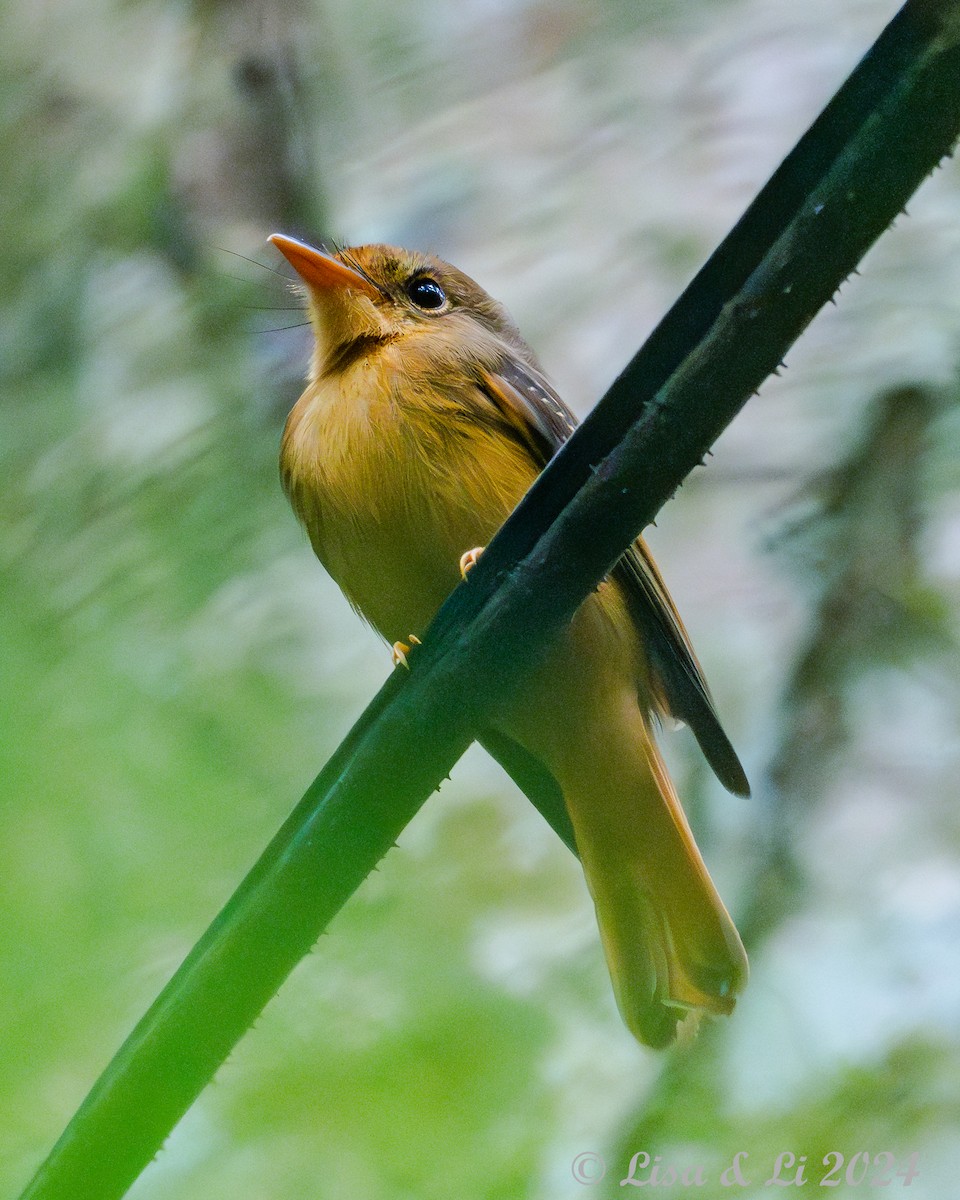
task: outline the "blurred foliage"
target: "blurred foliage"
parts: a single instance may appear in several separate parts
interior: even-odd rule
[[[575,406],[589,405],[890,15],[881,0],[817,1],[787,14],[775,1],[563,0],[195,2],[85,0],[72,6],[9,6],[0,17],[0,208],[5,236],[0,265],[0,683],[0,1082],[0,1189],[24,1183],[123,1036],[240,878],[387,670],[387,659],[315,566],[276,485],[276,441],[307,356],[296,303],[262,245],[270,229],[415,243],[459,262],[508,304]],[[558,1198],[583,1194],[570,1163],[583,1150],[603,1153],[611,1169],[593,1196],[616,1196],[635,1150],[718,1166],[742,1150],[763,1164],[780,1154],[921,1153],[913,1197],[950,1195],[957,1160],[960,1017],[957,622],[960,520],[955,360],[960,316],[958,177],[942,170],[791,358],[791,370],[750,406],[664,517],[652,540],[758,788],[751,803],[719,796],[684,738],[668,739],[676,774],[722,888],[753,934],[753,984],[735,1016],[668,1057],[643,1053],[619,1026],[576,864],[480,754],[471,754],[291,980],[134,1190],[167,1197],[372,1195]]]

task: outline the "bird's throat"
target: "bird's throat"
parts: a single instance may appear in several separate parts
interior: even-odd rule
[[[392,333],[384,333],[362,332],[343,340],[326,353],[321,376],[329,378],[342,374],[363,359],[373,355],[397,340],[397,335]]]

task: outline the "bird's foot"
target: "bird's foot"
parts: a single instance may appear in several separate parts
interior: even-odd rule
[[[411,652],[413,646],[418,646],[422,644],[421,640],[414,634],[409,634],[407,643],[400,641],[395,642],[392,647],[392,660],[395,667],[400,665],[409,670],[409,664],[406,658]]]
[[[468,573],[476,564],[484,551],[485,547],[476,547],[465,552],[461,557],[459,561],[459,565],[461,576],[464,580],[467,578]]]

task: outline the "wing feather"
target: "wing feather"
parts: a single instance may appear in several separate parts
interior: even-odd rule
[[[720,723],[700,664],[672,599],[644,541],[640,537],[613,568],[612,577],[622,586],[646,651],[659,707],[690,726],[711,768],[726,788],[738,795],[749,795],[749,785],[739,759]],[[519,441],[542,469],[576,428],[576,418],[536,367],[506,355],[496,371],[483,372],[481,388],[496,409],[504,429]]]

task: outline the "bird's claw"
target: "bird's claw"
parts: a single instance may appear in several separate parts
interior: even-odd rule
[[[475,547],[461,555],[459,562],[460,573],[462,578],[466,580],[468,572],[476,565],[484,551],[484,547]]]
[[[400,665],[409,670],[409,664],[406,657],[411,653],[412,647],[422,645],[421,641],[414,633],[408,636],[408,642],[396,641],[392,647],[392,660],[395,667]]]

